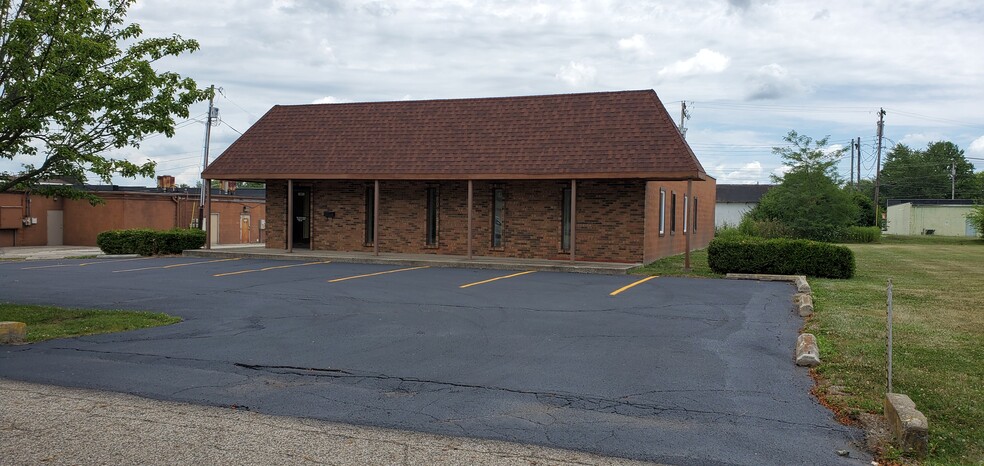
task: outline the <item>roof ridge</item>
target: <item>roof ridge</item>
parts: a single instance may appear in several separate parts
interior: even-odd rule
[[[650,93],[655,94],[655,89],[635,89],[633,90],[605,91],[579,92],[552,94],[536,94],[526,95],[504,96],[470,97],[440,98],[403,100],[392,100],[370,101],[325,103],[291,104],[275,104],[274,107],[288,107],[293,108],[302,107],[325,106],[329,105],[334,106],[377,104],[417,103],[434,102],[490,101],[493,100],[508,100],[534,98],[575,96],[587,96],[611,94]]]

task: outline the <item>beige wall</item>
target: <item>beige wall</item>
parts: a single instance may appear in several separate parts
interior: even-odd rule
[[[927,230],[934,230],[933,235],[946,236],[967,236],[967,224],[966,217],[973,211],[973,206],[935,205],[914,205],[910,203],[888,206],[887,215],[888,226],[887,233],[897,235],[925,235]]]

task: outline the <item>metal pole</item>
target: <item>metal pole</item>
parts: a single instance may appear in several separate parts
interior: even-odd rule
[[[893,368],[893,358],[892,354],[893,340],[893,298],[893,287],[891,278],[888,279],[887,296],[887,357],[888,393],[893,393],[893,384],[892,380]]]
[[[576,210],[576,179],[571,179],[571,192],[570,215],[570,260],[575,262],[575,254],[576,216],[575,218]]]
[[[879,110],[879,118],[877,132],[878,136],[877,151],[875,186],[874,200],[875,208],[875,220],[876,226],[881,227],[879,198],[880,184],[880,165],[883,133],[884,123],[883,119],[886,112],[882,109]]]
[[[205,139],[203,153],[203,160],[202,171],[204,172],[208,165],[210,138],[210,129],[212,125],[212,121],[214,100],[214,84],[209,87],[209,107],[207,117],[205,132]],[[199,218],[199,228],[205,229],[203,221],[203,215],[205,201],[206,197],[205,190],[210,188],[210,181],[205,179],[202,175],[202,190],[200,193]]]
[[[293,185],[292,180],[288,180],[287,199],[287,222],[286,229],[287,233],[286,244],[287,253],[292,253],[293,243]]]
[[[379,224],[380,185],[379,180],[374,180],[374,197],[373,201],[374,205],[373,226],[373,252],[375,256],[379,256],[379,244],[378,240]]]
[[[473,255],[472,242],[472,227],[473,229],[472,220],[473,198],[473,181],[468,179],[467,186],[467,258],[471,260]]]

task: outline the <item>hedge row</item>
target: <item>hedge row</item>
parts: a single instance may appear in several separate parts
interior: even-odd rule
[[[847,228],[843,236],[842,242],[851,243],[871,243],[878,242],[881,237],[881,229],[875,226],[869,227],[852,226]]]
[[[708,247],[708,262],[711,269],[718,273],[750,273],[796,275],[833,278],[851,278],[855,271],[855,260],[853,252],[845,246],[799,239],[765,239],[745,236],[741,237],[715,238]]]
[[[97,244],[105,254],[137,254],[145,256],[171,254],[178,254],[187,249],[198,249],[205,245],[205,232],[198,229],[175,229],[164,231],[145,229],[130,229],[126,230],[111,230],[100,233],[97,237]]]

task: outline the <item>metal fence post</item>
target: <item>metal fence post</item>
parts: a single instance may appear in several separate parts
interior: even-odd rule
[[[887,295],[887,377],[888,393],[893,393],[893,385],[892,381],[893,365],[892,349],[893,343],[893,335],[892,331],[893,325],[893,290],[892,279],[888,278]]]

